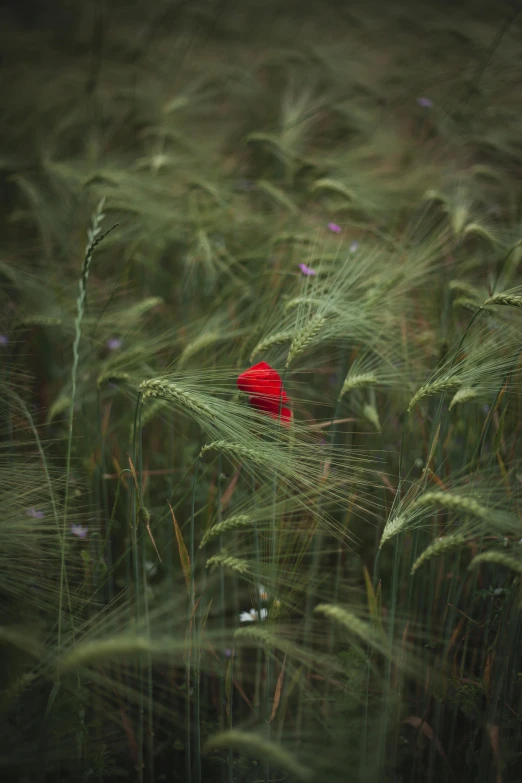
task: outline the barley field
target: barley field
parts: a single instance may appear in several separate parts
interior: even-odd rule
[[[108,0],[37,3],[5,5],[0,14],[0,779],[13,783],[157,783],[522,783],[522,419],[522,197],[522,9],[511,2],[413,3],[198,0]]]

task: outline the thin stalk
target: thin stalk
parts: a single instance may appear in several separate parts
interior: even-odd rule
[[[132,536],[132,553],[135,594],[136,627],[140,629],[141,613],[140,603],[145,592],[146,587],[140,578],[140,573],[142,569],[142,557],[140,557],[139,542],[137,496],[139,489],[134,487],[131,481],[131,514]],[[137,747],[137,767],[138,783],[143,783],[143,772],[144,768],[143,759],[144,717],[144,695],[142,686],[143,672],[143,658],[140,654],[138,666],[138,680],[140,684],[139,701],[139,713]],[[133,465],[136,465],[138,442],[137,444],[138,433],[141,429],[141,393],[139,393],[137,399],[134,422],[133,441]]]
[[[152,663],[152,657],[150,648],[147,653],[147,769],[147,776],[150,783],[154,783],[155,779],[154,768],[154,709]],[[145,625],[147,636],[150,640],[150,623],[148,593],[147,588],[146,568],[145,564],[146,558],[145,546],[143,544],[143,531],[141,531],[141,560]],[[143,504],[143,474],[142,413],[143,407],[140,405],[138,431],[138,437],[137,472],[139,484],[139,495],[140,503]]]
[[[225,636],[225,620],[226,604],[225,581],[225,573],[223,568],[219,568],[219,620],[220,630],[223,640]],[[222,455],[219,451],[218,462],[218,484],[217,507],[217,521],[219,525],[222,520]],[[222,710],[225,698],[225,686],[224,677],[220,674],[219,687],[220,723],[221,730],[224,729]],[[221,551],[223,547],[223,535],[221,534],[218,539],[218,551]]]
[[[256,711],[257,717],[259,717],[260,699],[262,672],[262,662],[263,654],[262,649],[258,646],[256,652],[256,666],[255,675],[254,698],[254,707]],[[254,553],[256,564],[257,574],[262,575],[262,563],[259,536],[259,532],[255,524],[253,533],[254,541]],[[257,606],[259,622],[261,619],[262,602],[258,583],[256,585]],[[255,477],[252,473],[251,478],[251,483],[252,497],[255,498]]]
[[[192,745],[191,738],[192,728],[191,705],[191,659],[194,648],[194,641],[196,633],[195,598],[195,499],[200,457],[198,456],[195,466],[192,489],[191,513],[189,547],[190,569],[189,622],[188,632],[189,640],[187,675],[187,693],[186,724],[187,746],[187,781],[192,781]],[[195,700],[195,747],[196,775],[195,779],[197,783],[201,783],[201,748],[199,704],[199,678],[195,678],[194,682]]]
[[[315,531],[312,558],[308,581],[308,587],[306,599],[303,643],[306,648],[310,641],[310,637],[313,620],[313,605],[316,585],[319,573],[324,535],[321,529]],[[331,426],[339,417],[339,412],[342,400],[341,393],[347,370],[346,363],[346,357],[344,357],[341,375],[341,385],[338,393],[334,410],[331,421]],[[332,457],[336,445],[337,431],[337,425],[334,425],[329,432],[330,446],[327,459]],[[298,729],[297,733],[299,737],[302,725],[303,705],[303,691],[300,690],[298,709],[297,725]],[[321,502],[318,498],[318,509],[321,509]]]
[[[391,693],[391,668],[392,664],[390,655],[386,661],[385,679],[386,683],[385,702],[382,715],[381,730],[379,734],[379,768],[384,770],[385,762],[385,753],[387,730],[389,711],[389,704]],[[400,565],[400,552],[398,542],[398,537],[395,537],[394,546],[392,582],[392,589],[390,601],[388,632],[391,648],[395,629],[395,620],[397,600]],[[389,761],[392,769],[394,768],[395,752],[395,747],[392,750],[392,757]]]
[[[73,345],[73,360],[71,372],[71,400],[69,412],[67,450],[66,454],[64,510],[63,517],[58,611],[58,622],[57,641],[58,651],[61,647],[63,602],[63,594],[66,577],[65,546],[65,540],[67,525],[68,508],[72,451],[72,443],[75,403],[76,397],[76,383],[79,360],[79,348],[82,331],[81,327],[83,318],[87,289],[87,283],[94,251],[98,245],[117,225],[112,226],[108,231],[101,233],[100,224],[103,218],[103,212],[104,198],[99,204],[94,214],[91,227],[88,231],[88,242],[84,256],[81,275],[79,283],[79,294],[77,300],[77,313],[75,321],[75,335]],[[57,677],[57,684],[61,680],[58,672]]]
[[[107,484],[103,479],[106,465],[105,446],[105,441],[102,430],[102,421],[101,394],[99,389],[97,398],[98,406],[99,437],[100,445],[99,480],[99,490],[102,501],[102,505],[104,517],[105,539],[101,545],[100,552],[104,558],[106,566],[106,577],[105,581],[107,602],[110,603],[114,596],[114,588],[112,574],[112,549],[110,533],[107,529],[107,520],[109,516],[109,504]]]
[[[276,514],[278,477],[277,470],[275,470],[273,480],[273,500],[271,522],[269,552],[270,574],[270,588],[275,594],[277,579],[277,566],[278,548],[277,523]],[[267,740],[270,740],[271,730],[270,720],[271,708],[272,680],[273,679],[271,651],[267,649],[266,654],[265,708],[265,719]],[[280,422],[283,403],[283,393],[286,374],[288,366],[285,366],[281,380],[281,386],[278,415],[278,419]],[[264,767],[264,775],[265,783],[268,783],[270,776],[270,763],[266,761]],[[259,611],[259,621],[261,621],[261,616]]]
[[[225,639],[225,621],[226,603],[225,580],[225,572],[222,567],[219,571],[219,623],[222,639]],[[226,710],[224,714],[224,707],[226,698],[225,687],[225,676],[220,672],[219,685],[219,707],[220,729],[223,730],[226,728]],[[220,451],[218,459],[218,487],[217,510],[217,515],[218,525],[222,520],[222,455]],[[221,778],[223,782],[228,779],[231,773],[227,763],[227,767],[222,769]],[[221,551],[223,547],[223,535],[221,534],[218,540],[218,551]]]

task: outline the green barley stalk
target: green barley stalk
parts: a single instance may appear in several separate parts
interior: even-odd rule
[[[142,518],[142,512],[149,519],[149,514],[143,503],[142,489],[143,485],[143,456],[142,437],[143,427],[142,418],[143,404],[139,408],[138,430],[134,445],[134,455],[138,463],[137,473],[138,481],[137,493],[139,505],[138,513],[136,519],[136,526],[140,528],[139,534],[141,579],[143,598],[144,621],[148,639],[151,634],[151,628],[145,566],[146,553],[144,543],[144,533],[143,526],[140,522]],[[147,720],[147,753],[148,757],[147,774],[150,781],[155,781],[154,768],[154,710],[152,664],[152,655],[150,650],[146,653],[147,681],[146,717],[145,713],[145,700],[140,687],[140,707],[142,706],[143,721],[139,718],[142,726],[145,716]],[[140,659],[140,668],[142,671],[142,663]],[[140,675],[140,684],[142,679]]]
[[[137,506],[139,503],[141,509],[141,500],[137,497],[139,490],[131,479],[131,505],[130,509],[132,532],[132,557],[134,573],[136,623],[139,628],[141,617],[141,601],[144,596],[146,588],[140,577],[142,569],[142,560],[139,549],[140,538],[138,526],[139,522],[138,518],[139,514]],[[143,748],[144,726],[144,694],[141,686],[143,671],[143,656],[139,655],[138,672],[140,685],[139,698],[139,717],[137,747],[137,763],[138,783],[143,783]],[[141,394],[138,394],[135,411],[133,439],[133,465],[136,465],[138,435],[141,431],[141,413],[142,401]]]
[[[81,336],[81,328],[84,311],[87,289],[87,284],[92,260],[95,250],[105,237],[116,228],[116,224],[102,234],[101,225],[104,217],[103,210],[105,199],[101,199],[92,217],[92,223],[87,233],[88,239],[83,262],[81,277],[79,283],[79,294],[76,302],[77,306],[77,315],[75,321],[75,337],[73,345],[73,361],[71,373],[71,391],[68,428],[68,438],[65,473],[66,477],[62,534],[62,538],[58,616],[58,650],[60,650],[62,633],[63,594],[66,577],[65,550],[65,540],[67,525],[68,504],[70,481],[70,473],[75,399],[76,395],[76,380],[79,361],[79,348]]]
[[[270,561],[271,569],[270,580],[272,589],[275,590],[277,579],[277,556],[278,552],[277,513],[278,469],[276,464],[273,476],[273,491],[271,520],[270,543]],[[269,742],[271,735],[270,710],[270,701],[272,693],[272,658],[271,651],[267,651],[266,660],[265,701],[265,718],[267,739]],[[278,417],[280,417],[283,405],[283,398],[282,394],[285,382],[287,369],[291,360],[292,349],[295,343],[295,337],[289,349],[286,366],[282,375],[281,386],[281,393],[279,403]],[[267,754],[264,769],[265,783],[268,783],[270,776],[270,762]],[[261,620],[261,616],[259,612],[259,620]]]
[[[199,644],[196,652],[197,623],[195,597],[195,580],[196,568],[195,545],[195,506],[196,488],[200,462],[199,456],[195,465],[192,490],[189,551],[190,559],[190,614],[192,618],[192,636],[189,641],[190,649],[189,655],[188,688],[190,684],[190,665],[193,652],[195,656],[199,655]],[[196,783],[201,783],[202,779],[201,760],[201,736],[200,713],[200,689],[201,685],[199,671],[196,671],[196,666],[199,670],[199,665],[196,659],[194,675],[194,697],[195,747]],[[187,722],[188,729],[190,733],[190,718]]]
[[[221,633],[224,639],[225,631],[226,596],[225,587],[225,570],[220,568],[219,579],[219,625]],[[222,517],[222,455],[220,454],[218,458],[218,479],[217,512],[218,521],[214,528],[223,526]],[[225,678],[220,671],[219,682],[219,719],[220,727],[224,727],[225,723],[223,712],[226,690],[226,685]],[[222,771],[222,780],[232,776],[232,764],[229,758],[228,769]],[[219,549],[223,549],[223,535],[219,532]],[[204,545],[204,538],[200,545]],[[211,532],[212,529],[206,532]]]

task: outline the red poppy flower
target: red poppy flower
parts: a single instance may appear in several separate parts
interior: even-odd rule
[[[242,373],[237,380],[237,387],[249,396],[249,404],[255,409],[265,413],[276,419],[280,416],[284,424],[288,426],[293,414],[288,404],[289,399],[283,387],[281,378],[277,371],[272,368],[265,362],[260,362]]]

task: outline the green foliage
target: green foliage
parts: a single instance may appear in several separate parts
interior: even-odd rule
[[[122,780],[251,783],[262,781],[450,782],[522,779],[518,720],[522,703],[520,461],[521,405],[520,134],[518,22],[496,8],[431,8],[420,16],[413,5],[295,7],[269,2],[221,6],[136,2],[82,5],[70,21],[47,14],[39,31],[0,22],[3,154],[0,158],[0,727],[0,776],[15,783]],[[280,422],[237,389],[238,374],[262,360],[279,372],[293,417]]]

